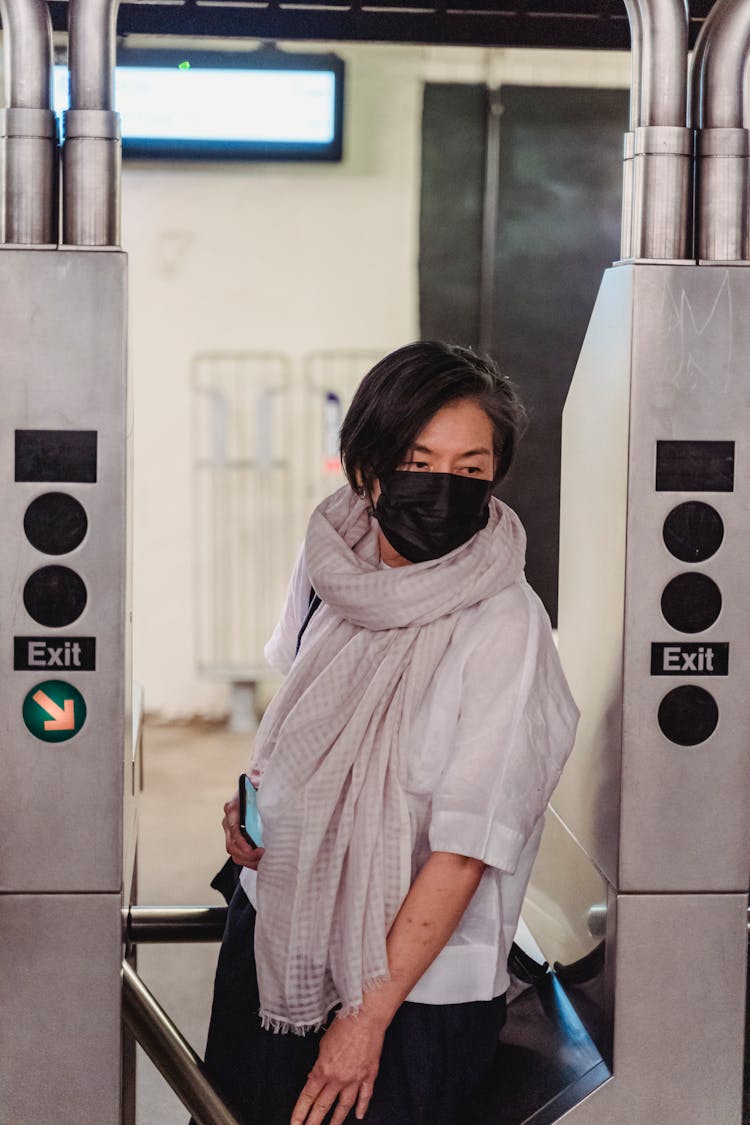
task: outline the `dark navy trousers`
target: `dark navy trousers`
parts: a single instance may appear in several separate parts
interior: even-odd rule
[[[368,1125],[476,1125],[472,1096],[486,1078],[491,1067],[506,1012],[505,996],[489,1001],[443,1005],[403,1003],[387,1030],[373,1096],[365,1120]],[[214,996],[205,1060],[210,1079],[244,1125],[289,1125],[292,1110],[317,1057],[319,1039],[324,1032],[299,1036],[263,1031],[258,1018],[259,998],[254,956],[255,911],[239,885],[231,901],[217,967]],[[346,1123],[355,1121],[353,1110]]]

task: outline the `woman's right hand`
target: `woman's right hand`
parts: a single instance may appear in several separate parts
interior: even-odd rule
[[[225,835],[226,850],[235,863],[257,870],[258,864],[264,853],[264,848],[252,848],[240,833],[239,824],[239,796],[236,792],[233,797],[224,804],[224,816],[222,820],[222,825]]]

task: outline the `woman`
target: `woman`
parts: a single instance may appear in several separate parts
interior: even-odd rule
[[[237,799],[224,805],[227,852],[243,868],[220,955],[206,1062],[219,1089],[242,1118],[265,1125],[336,1125],[355,1119],[378,1125],[451,1125],[472,1121],[472,1093],[487,1076],[505,1015],[506,963],[548,801],[571,747],[578,715],[559,666],[547,615],[523,576],[525,536],[516,514],[491,495],[513,460],[524,413],[512,389],[491,362],[462,348],[426,341],[404,347],[381,360],[362,381],[341,429],[341,452],[348,483],[314,511],[280,620],[265,656],[288,677],[262,719],[253,760],[266,849],[252,849],[239,834]]]

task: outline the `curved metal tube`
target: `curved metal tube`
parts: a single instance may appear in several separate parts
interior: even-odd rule
[[[689,245],[692,136],[687,128],[687,69],[688,13],[686,0],[625,0],[634,52],[630,115],[630,133],[626,135],[623,180],[622,259],[685,259]]]
[[[118,246],[120,239],[120,178],[121,156],[119,117],[114,111],[115,37],[119,0],[70,0],[69,19],[69,52],[71,107],[65,117],[65,141],[63,149],[63,243],[78,246]]]
[[[688,19],[687,0],[635,0],[640,12],[642,31],[640,94],[638,126],[686,126]]]
[[[122,1016],[123,1022],[154,1063],[191,1114],[197,1125],[241,1125],[214,1089],[206,1074],[203,1063],[140,978],[127,962],[122,962]]]
[[[717,0],[702,30],[696,47],[698,66],[693,68],[692,76],[694,105],[697,93],[698,114],[695,125],[700,128],[741,128],[744,123],[744,72],[750,46],[750,4],[745,0]]]
[[[34,245],[57,243],[57,132],[55,116],[52,110],[52,38],[50,17],[45,0],[0,0],[0,14],[6,42],[5,91],[6,108],[0,112],[0,244]]]
[[[698,128],[702,113],[701,100],[701,85],[700,76],[703,66],[703,60],[712,26],[721,3],[714,3],[702,25],[694,46],[689,75],[689,96],[688,101],[689,115],[688,124],[694,128]]]
[[[116,52],[116,23],[119,0],[70,0],[69,21],[70,107],[74,110],[114,110],[114,76]]]
[[[643,28],[641,16],[641,8],[642,0],[624,0],[630,29],[631,47],[631,81],[629,115],[629,129],[632,133],[640,123],[641,107],[641,91],[642,79],[641,74],[643,43]]]
[[[696,165],[696,252],[699,259],[709,261],[740,261],[750,259],[750,222],[748,218],[748,194],[750,190],[750,133],[746,127],[744,105],[746,94],[745,74],[750,46],[750,0],[717,0],[699,36],[691,78],[691,98],[695,123],[698,128],[698,154]]]
[[[50,110],[52,106],[52,36],[50,16],[46,3],[41,0],[0,0],[0,14],[6,42],[5,101],[7,107]]]
[[[620,255],[622,259],[631,258],[633,251],[633,215],[635,130],[639,124],[641,97],[641,77],[642,27],[640,11],[636,0],[624,0],[630,29],[631,43],[631,74],[629,116],[629,131],[625,136],[624,149],[622,199],[621,242]]]

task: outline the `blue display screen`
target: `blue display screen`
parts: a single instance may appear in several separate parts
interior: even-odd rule
[[[306,55],[298,55],[294,67],[286,56],[284,66],[258,65],[193,65],[187,60],[117,66],[115,76],[115,107],[120,114],[124,154],[171,158],[190,157],[264,159],[341,159],[341,145],[343,64],[333,56],[308,64]],[[68,72],[65,66],[54,66],[54,106],[59,115],[68,108]]]

